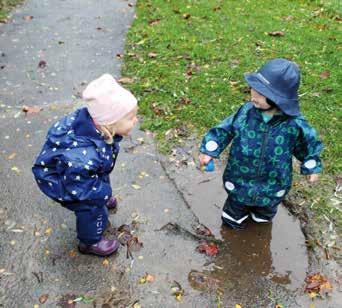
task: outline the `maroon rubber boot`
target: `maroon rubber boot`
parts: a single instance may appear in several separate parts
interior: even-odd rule
[[[91,254],[99,256],[108,256],[112,254],[117,251],[121,243],[117,240],[110,240],[103,238],[97,243],[92,245],[87,245],[81,242],[80,242],[78,247],[80,252],[83,254]]]
[[[113,195],[108,201],[106,205],[106,206],[109,210],[116,209],[117,207],[117,200]]]

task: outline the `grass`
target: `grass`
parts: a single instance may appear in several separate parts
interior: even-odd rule
[[[308,120],[317,130],[325,145],[323,156],[325,168],[324,175],[329,177],[341,174],[342,133],[342,73],[341,61],[342,57],[342,31],[341,16],[342,6],[340,1],[328,1],[280,0],[276,2],[269,0],[260,1],[234,0],[229,1],[209,0],[186,1],[182,0],[138,0],[136,11],[137,17],[128,34],[123,75],[135,81],[127,86],[137,95],[140,101],[140,111],[144,117],[142,127],[155,132],[162,150],[167,151],[176,143],[192,133],[198,134],[199,141],[205,131],[222,120],[234,111],[245,101],[249,99],[248,89],[243,77],[243,73],[254,71],[271,58],[280,57],[291,59],[300,65],[302,74],[301,93],[301,110]],[[342,217],[341,212],[321,201],[319,210],[338,220],[337,224],[342,229]],[[270,36],[268,32],[282,31],[284,36]]]
[[[18,4],[24,1],[22,0],[0,0],[0,22],[5,22],[7,18],[8,14],[12,8],[16,6]]]

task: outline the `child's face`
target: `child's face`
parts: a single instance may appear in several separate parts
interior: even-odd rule
[[[251,101],[254,105],[257,108],[263,110],[267,110],[271,107],[268,103],[267,104],[266,97],[262,95],[258,92],[252,88],[251,91]]]
[[[127,114],[121,119],[114,124],[114,128],[115,134],[121,135],[122,136],[126,136],[130,135],[131,132],[135,125],[138,121],[137,117],[137,113],[138,107],[135,107],[132,111]]]

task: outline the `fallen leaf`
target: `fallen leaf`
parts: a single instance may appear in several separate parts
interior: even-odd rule
[[[8,156],[8,160],[11,160],[15,158],[17,154],[15,151],[13,154],[12,152],[12,154]]]
[[[149,25],[154,26],[160,23],[160,19],[153,19],[155,20],[150,20],[149,23]]]
[[[237,304],[236,303],[235,308],[241,308],[243,307],[239,304]]]
[[[171,286],[172,295],[174,295],[177,301],[181,301],[182,297],[184,294],[184,290],[181,286],[177,281],[174,281],[172,285]]]
[[[69,256],[72,258],[76,257],[77,255],[77,254],[76,250],[72,250],[69,252]]]
[[[332,290],[332,286],[326,277],[325,277],[319,273],[314,273],[316,274],[309,275],[304,279],[307,284],[305,288],[305,291],[309,293],[317,293],[321,295],[322,296],[327,293],[330,293]]]
[[[267,32],[267,35],[275,37],[281,37],[285,35],[286,34],[282,31],[275,31],[271,32]]]
[[[150,283],[154,282],[155,281],[155,277],[153,275],[147,274],[146,277],[146,281]]]
[[[101,263],[105,266],[108,266],[109,264],[109,262],[107,258],[105,258],[105,260]]]
[[[21,172],[19,168],[15,166],[14,166],[10,169],[13,171],[18,174],[20,174],[20,172]]]
[[[219,250],[216,244],[212,243],[207,243],[207,241],[203,240],[205,241],[201,241],[200,244],[197,248],[197,249],[200,253],[204,253],[208,256],[215,256],[219,251]]]
[[[22,111],[26,113],[27,114],[38,113],[43,110],[43,108],[38,106],[28,106],[24,105],[22,109]]]
[[[323,71],[320,75],[320,76],[322,79],[326,79],[330,76],[330,72],[328,71]]]
[[[157,53],[151,52],[148,54],[149,59],[150,58],[156,58],[157,57]]]
[[[38,68],[41,68],[42,69],[46,67],[47,66],[47,62],[43,60],[41,60],[38,64]]]
[[[34,17],[30,15],[26,16],[25,16],[22,18],[26,21],[31,21]]]
[[[49,295],[48,294],[44,294],[39,297],[39,301],[42,305],[43,304],[48,300]]]
[[[183,14],[183,18],[185,19],[189,19],[191,16],[192,15],[188,13],[184,13],[186,14]]]
[[[118,82],[122,84],[130,84],[134,83],[134,79],[129,77],[123,77],[119,79],[118,78]]]
[[[53,230],[51,229],[53,228],[48,228],[48,230],[47,228],[45,232],[44,232],[46,236],[50,236]]]
[[[204,236],[208,236],[208,237],[213,235],[210,229],[205,226],[202,224],[201,224],[196,227],[196,234]]]
[[[136,184],[132,184],[132,187],[137,190],[141,189],[141,186],[140,186]]]
[[[133,308],[141,308],[141,305],[139,303],[135,303],[133,306]]]
[[[116,54],[116,58],[121,59],[125,58],[124,57],[124,55],[122,54],[118,54],[120,53]]]

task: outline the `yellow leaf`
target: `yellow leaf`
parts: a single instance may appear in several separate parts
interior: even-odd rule
[[[14,166],[10,169],[13,171],[18,174],[20,174],[20,169],[18,167]]]
[[[237,305],[236,303],[235,308],[242,308],[242,306],[238,304]]]
[[[53,228],[48,228],[47,230],[46,228],[45,234],[46,236],[50,236],[53,230],[51,229]]]
[[[133,306],[133,308],[141,308],[141,305],[139,303],[135,303]]]
[[[144,276],[139,279],[139,284],[145,284],[146,282],[146,277]]]
[[[106,257],[102,264],[105,266],[108,266],[109,264],[109,262],[107,258]]]
[[[137,190],[141,189],[141,186],[140,186],[136,184],[132,184],[132,187]]]
[[[175,295],[177,296],[175,297],[177,301],[181,301],[182,299],[182,294],[177,294],[179,295]]]
[[[315,292],[310,292],[309,295],[310,298],[312,299],[316,297],[317,297],[318,294]]]

